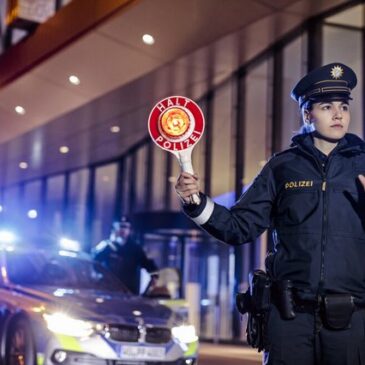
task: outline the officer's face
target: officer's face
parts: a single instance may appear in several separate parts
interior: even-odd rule
[[[312,124],[317,134],[327,139],[336,141],[342,138],[348,131],[350,120],[350,112],[348,103],[344,101],[334,101],[330,102],[324,102],[314,103],[311,110],[305,110],[305,119]]]
[[[116,231],[117,236],[124,238],[122,239],[127,239],[129,236],[131,232],[130,228],[128,227],[121,227],[120,229]]]

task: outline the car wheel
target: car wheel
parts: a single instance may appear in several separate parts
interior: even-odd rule
[[[10,365],[35,365],[35,355],[34,342],[32,334],[29,323],[24,319],[20,318],[11,322],[8,328],[6,336],[5,359],[5,364]]]

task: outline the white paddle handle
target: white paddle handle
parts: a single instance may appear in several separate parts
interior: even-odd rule
[[[184,151],[179,152],[178,157],[180,166],[182,171],[187,172],[194,175],[194,171],[192,166],[191,155],[191,149],[189,149]],[[191,205],[192,204],[200,205],[201,200],[198,194],[194,194],[190,196],[191,201]]]

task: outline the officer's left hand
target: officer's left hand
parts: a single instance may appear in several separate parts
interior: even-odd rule
[[[362,185],[365,191],[365,176],[363,175],[358,175],[359,180]]]

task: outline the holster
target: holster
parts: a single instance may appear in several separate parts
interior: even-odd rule
[[[294,310],[293,285],[291,280],[282,280],[280,281],[276,281],[273,285],[273,300],[280,314],[283,319],[295,319],[296,315]]]
[[[236,304],[238,311],[242,314],[248,314],[247,327],[246,331],[248,344],[255,348],[257,348],[259,352],[265,348],[264,334],[266,327],[267,314],[270,307],[271,281],[267,273],[261,270],[256,270],[249,273],[249,289],[244,293],[238,293],[236,296]]]
[[[252,311],[251,297],[250,292],[248,289],[245,293],[237,293],[236,296],[236,307],[239,312],[243,315]]]
[[[324,317],[325,323],[330,329],[339,330],[343,329],[350,328],[352,315],[355,309],[355,306],[353,298],[350,294],[328,294],[323,298],[324,312]]]
[[[271,280],[265,271],[261,270],[256,270],[249,273],[249,278],[250,292],[252,300],[252,311],[255,313],[261,313],[269,310],[270,306],[271,298]]]

